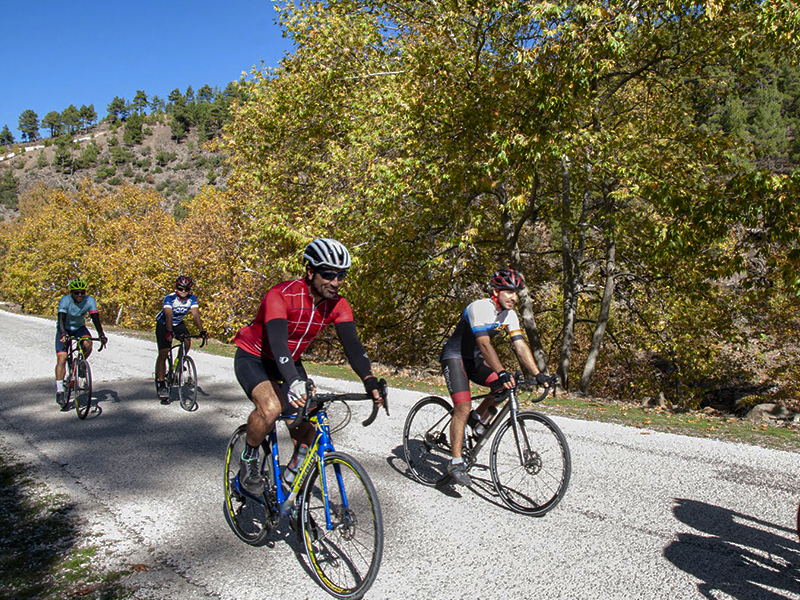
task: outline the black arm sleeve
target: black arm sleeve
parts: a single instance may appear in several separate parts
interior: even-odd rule
[[[267,356],[265,350],[268,346],[271,351],[280,373],[286,383],[290,384],[294,381],[301,378],[294,364],[288,345],[288,321],[285,319],[272,319],[266,323],[262,329],[261,357],[263,361],[272,359]]]
[[[354,371],[362,380],[371,374],[371,363],[369,358],[363,345],[359,339],[355,324],[353,321],[336,324],[336,331],[349,363]]]
[[[58,312],[58,328],[60,333],[64,335],[67,333],[66,326],[66,312]]]
[[[103,334],[103,329],[100,320],[99,313],[90,313],[90,317],[94,325],[96,331],[99,337],[103,337],[104,333]]]

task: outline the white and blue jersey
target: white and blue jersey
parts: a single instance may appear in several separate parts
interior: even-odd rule
[[[86,314],[95,314],[99,312],[95,299],[90,296],[85,296],[81,302],[76,302],[72,296],[69,294],[62,297],[59,302],[57,312],[65,314],[65,325],[68,332],[75,332],[85,326],[85,318]]]
[[[491,339],[499,333],[505,331],[509,334],[512,340],[523,339],[522,332],[518,317],[514,310],[501,310],[493,298],[486,298],[473,302],[467,306],[454,332],[444,346],[440,359],[457,358],[471,359],[479,356],[480,352],[477,345],[476,338],[482,336],[487,336]]]
[[[194,308],[198,307],[198,301],[195,295],[191,293],[186,299],[182,299],[174,292],[164,297],[163,307],[156,317],[157,322],[166,326],[166,321],[163,308],[172,308],[172,325],[174,327],[181,323],[186,315]]]

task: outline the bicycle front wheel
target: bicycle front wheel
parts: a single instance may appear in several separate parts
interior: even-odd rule
[[[91,407],[92,381],[91,371],[89,363],[83,359],[77,360],[74,375],[74,398],[76,413],[80,419],[85,419]]]
[[[187,411],[194,411],[197,407],[197,373],[195,364],[192,358],[188,356],[184,356],[181,361],[181,367],[178,376],[178,394],[181,407]]]
[[[227,523],[238,538],[248,544],[258,546],[265,542],[269,532],[268,522],[269,516],[266,506],[245,494],[239,486],[237,480],[242,453],[246,442],[246,425],[241,425],[232,436],[229,442],[225,458],[224,488],[225,502],[224,508]]]
[[[373,584],[381,564],[384,537],[382,516],[376,491],[364,468],[353,458],[344,453],[332,452],[324,456],[324,469],[319,468],[322,463],[318,462],[306,481],[301,495],[300,520],[304,548],[314,577],[327,592],[337,598],[348,599],[361,598]]]
[[[522,412],[517,415],[515,428],[511,419],[502,424],[493,441],[490,458],[490,469],[494,485],[503,502],[514,511],[526,515],[541,516],[556,506],[563,497],[567,489],[572,470],[571,457],[565,437],[554,421],[544,415],[534,412]]]
[[[443,485],[451,478],[447,473],[447,466],[452,455],[449,439],[449,431],[453,409],[447,401],[439,397],[430,396],[422,399],[412,408],[406,419],[403,434],[403,444],[404,456],[413,478],[424,485],[429,486]]]

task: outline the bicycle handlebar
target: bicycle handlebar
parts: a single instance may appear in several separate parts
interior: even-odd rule
[[[351,401],[373,400],[373,405],[372,412],[369,417],[362,422],[362,426],[368,426],[373,423],[379,410],[379,406],[370,395],[363,393],[349,393],[337,394],[331,393],[319,394],[315,393],[316,387],[310,379],[306,381],[307,389],[307,399],[304,406],[298,410],[293,419],[286,421],[288,429],[292,430],[309,417],[311,413],[325,403],[338,400]],[[379,380],[380,391],[384,401],[384,408],[388,416],[388,386],[385,380]]]
[[[543,392],[537,398],[529,400],[533,403],[538,403],[545,399],[551,389],[554,399],[556,395],[556,391],[559,379],[557,374],[553,374],[547,378],[547,382]],[[517,384],[515,388],[518,392],[520,388],[528,387],[529,386],[535,388],[540,385],[535,378],[532,380],[523,380],[521,371],[514,374],[514,378]]]
[[[101,342],[101,345],[98,351],[102,351],[106,347],[107,343],[107,337],[105,343],[102,338],[98,337],[84,336],[76,336],[68,334],[66,336],[66,341],[80,341],[84,340]]]
[[[203,340],[200,345],[200,349],[206,344],[208,337],[197,334],[198,335],[188,334],[174,334],[174,338],[178,340],[191,339],[201,339]],[[177,345],[173,347],[178,347]]]

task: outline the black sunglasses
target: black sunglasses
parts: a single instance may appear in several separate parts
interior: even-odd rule
[[[335,272],[337,271],[318,270],[314,271],[321,276],[324,280],[328,281],[332,281],[335,279],[344,280],[347,274],[347,271],[343,271]]]
[[[184,287],[178,286],[177,285],[175,289],[178,291],[185,292],[191,291],[189,289]]]
[[[83,290],[73,290],[70,292],[74,295],[85,295],[87,291]]]

